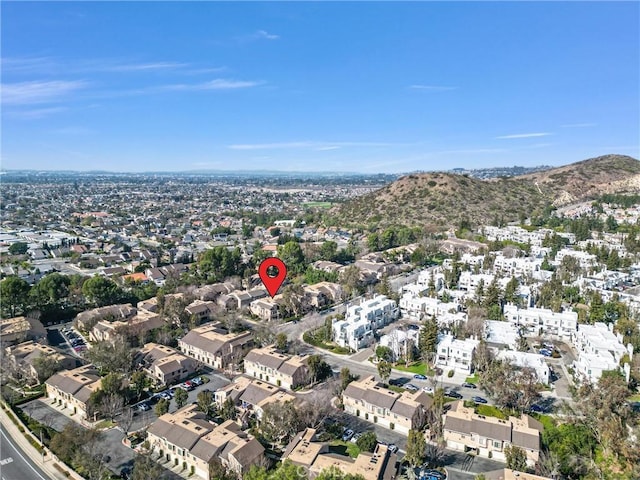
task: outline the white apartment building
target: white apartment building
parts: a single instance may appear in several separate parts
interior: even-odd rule
[[[493,269],[496,273],[499,272],[509,276],[521,277],[525,276],[532,276],[536,272],[540,271],[543,260],[544,259],[531,257],[511,258],[504,257],[500,252],[495,258]]]
[[[579,263],[582,268],[588,268],[597,264],[597,259],[595,255],[588,253],[584,251],[580,251],[567,248],[563,248],[557,252],[555,259],[556,263],[560,264],[565,256],[571,256],[577,259]]]
[[[420,318],[424,315],[436,316],[436,317],[450,313],[457,313],[460,309],[460,305],[456,302],[450,302],[444,303],[439,298],[425,297],[418,296],[411,292],[405,292],[401,298],[399,304],[401,312],[405,316]]]
[[[379,345],[389,347],[393,353],[395,359],[401,358],[406,354],[408,349],[418,345],[419,331],[418,329],[413,329],[403,330],[397,329],[385,335],[380,338]]]
[[[533,353],[514,351],[501,350],[496,357],[501,360],[505,360],[511,364],[519,368],[530,368],[534,371],[539,382],[545,385],[549,384],[550,369],[542,355]]]
[[[472,360],[475,349],[480,342],[474,339],[458,340],[451,335],[443,335],[439,340],[437,347],[436,360],[436,365],[448,369],[452,369],[461,372],[469,374],[473,371],[473,365]]]
[[[633,347],[629,344],[626,348],[622,342],[623,338],[621,334],[613,334],[612,327],[600,322],[593,325],[579,325],[574,344],[578,352],[578,358],[574,363],[574,367],[578,376],[583,379],[596,383],[601,376],[603,371],[620,368],[620,362],[626,353],[631,361],[633,355]],[[628,366],[625,370],[628,382]]]
[[[370,345],[373,343],[375,330],[387,325],[398,318],[400,311],[395,301],[392,300],[383,295],[376,295],[374,298],[363,302],[359,305],[349,307],[344,320],[338,320],[333,322],[333,338],[335,342],[342,346],[357,351]]]
[[[525,335],[529,336],[546,335],[551,336],[566,341],[572,342],[576,335],[578,324],[578,317],[577,313],[572,311],[554,312],[552,310],[543,308],[533,308],[521,309],[514,305],[504,305],[504,315],[507,321],[517,326],[522,326],[526,328]]]
[[[488,274],[474,274],[468,271],[463,271],[460,276],[458,285],[460,290],[466,290],[470,295],[474,295],[477,287],[482,282],[483,282],[485,290],[491,283],[493,281],[494,275]]]
[[[488,343],[504,345],[511,350],[516,350],[519,337],[518,328],[514,323],[500,321],[486,320],[485,323],[485,330],[484,334],[485,338]]]

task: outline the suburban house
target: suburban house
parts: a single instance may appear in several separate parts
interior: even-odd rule
[[[136,365],[141,368],[157,383],[161,385],[171,385],[178,382],[194,373],[195,369],[195,361],[191,358],[170,347],[154,343],[148,343],[136,354],[135,361]]]
[[[76,318],[74,324],[80,330],[85,331],[90,331],[97,322],[101,320],[108,320],[112,321],[121,320],[126,320],[134,316],[137,312],[136,308],[129,304],[116,304],[89,310],[79,313]]]
[[[197,323],[200,324],[210,321],[212,319],[216,309],[216,303],[209,301],[196,300],[185,308],[185,312],[191,317],[197,318]]]
[[[301,356],[290,356],[279,352],[272,346],[268,346],[263,348],[251,350],[244,359],[244,367],[245,373],[249,376],[254,377],[282,388],[291,390],[309,383],[310,379],[310,373],[307,363],[309,358]]]
[[[241,475],[253,465],[262,462],[264,458],[264,448],[254,437],[242,431],[236,423],[230,420],[218,425],[207,420],[205,415],[197,410],[197,405],[191,404],[175,412],[162,415],[147,430],[148,435],[147,439],[154,454],[162,456],[171,464],[176,466],[181,465],[192,475],[205,480],[215,480],[209,474],[209,464],[216,459],[229,470]]]
[[[370,345],[373,343],[375,330],[383,327],[396,320],[399,316],[399,311],[396,302],[383,295],[376,295],[374,298],[363,302],[359,305],[349,307],[344,320],[335,320],[333,323],[333,340],[341,346],[350,348],[357,351]]]
[[[214,323],[201,326],[190,331],[181,339],[178,342],[179,349],[186,355],[213,368],[223,370],[230,366],[239,362],[253,345],[253,337],[251,332],[247,331],[236,333],[229,332],[221,327],[219,323]]]
[[[113,341],[117,337],[124,334],[139,336],[144,335],[152,330],[163,327],[166,323],[161,316],[146,310],[141,310],[137,315],[125,321],[120,320],[116,321],[99,320],[89,332],[89,338],[93,341]]]
[[[37,319],[28,317],[21,316],[0,320],[0,338],[2,346],[23,342],[28,340],[41,341],[46,341],[46,331],[41,322]]]
[[[35,360],[42,356],[49,357],[57,361],[60,369],[74,369],[77,365],[77,359],[63,354],[49,346],[30,341],[16,345],[5,348],[4,355],[5,362],[14,369],[18,371],[23,378],[31,385],[39,383],[38,375],[36,370],[33,365]]]
[[[452,335],[442,335],[439,340],[437,347],[436,360],[436,365],[445,368],[469,374],[473,371],[473,365],[472,360],[475,349],[479,343],[479,340],[469,339],[461,340],[457,339]]]
[[[78,413],[80,418],[87,418],[87,403],[92,393],[100,388],[101,384],[101,380],[98,372],[91,364],[70,370],[64,370],[55,374],[45,382],[47,397],[51,398],[52,402],[70,410],[75,414]]]
[[[279,312],[279,305],[274,299],[270,298],[265,298],[252,301],[249,308],[252,314],[256,316],[262,320],[269,321],[278,318]]]
[[[515,471],[511,469],[506,468],[502,469],[484,473],[486,480],[555,480],[550,477],[546,477],[524,472]]]
[[[420,429],[424,425],[427,410],[432,406],[433,401],[431,397],[423,391],[398,393],[380,386],[372,375],[361,380],[352,382],[347,387],[343,393],[343,401],[345,412],[364,419],[372,423],[378,424],[406,435],[412,429]]]
[[[346,474],[359,475],[368,480],[391,480],[395,478],[397,471],[396,466],[397,456],[389,451],[386,445],[378,444],[373,453],[362,452],[354,459],[347,456],[330,453],[328,443],[318,441],[316,437],[316,429],[308,428],[295,436],[286,448],[282,456],[283,461],[288,460],[294,464],[303,468],[309,473],[309,479],[315,479],[322,471],[333,467]]]
[[[541,448],[541,433],[543,429],[542,423],[523,413],[520,418],[510,416],[508,420],[504,420],[475,413],[473,408],[464,407],[462,400],[451,403],[451,407],[444,415],[444,437],[448,448],[471,453],[501,461],[506,461],[504,450],[507,446],[511,445],[519,447],[526,453],[528,465],[533,466],[538,460]]]
[[[293,395],[275,386],[256,379],[252,379],[245,376],[240,376],[235,378],[233,382],[217,390],[214,394],[214,400],[220,409],[229,398],[240,411],[240,419],[243,425],[248,425],[249,416],[254,414],[257,419],[261,419],[263,412],[263,408],[267,405],[274,402],[281,403],[289,401],[294,401],[297,399]]]

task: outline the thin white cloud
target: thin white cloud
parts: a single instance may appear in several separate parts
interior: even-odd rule
[[[155,88],[159,90],[190,91],[223,90],[232,90],[256,87],[261,85],[265,82],[255,81],[249,81],[226,79],[219,78],[206,82],[194,84],[179,84],[167,85],[158,87],[151,87],[152,91]]]
[[[271,34],[264,30],[259,30],[253,35],[258,39],[276,40],[280,38],[280,36],[275,34]]]
[[[50,103],[62,100],[70,94],[87,87],[87,82],[79,80],[80,81],[32,81],[6,84],[2,84],[2,103],[8,105],[20,105],[46,103]]]
[[[317,150],[318,151],[327,151],[336,150],[342,148],[342,147],[334,145],[329,145],[327,146],[318,147]]]
[[[15,118],[28,119],[39,119],[44,118],[57,113],[69,110],[65,107],[51,107],[49,108],[35,108],[19,110],[15,110],[5,111],[5,114]]]
[[[582,128],[593,127],[597,125],[596,123],[578,123],[574,124],[569,124],[561,125],[561,128]]]
[[[51,130],[51,133],[59,135],[69,135],[73,136],[80,135],[85,135],[90,134],[95,132],[87,127],[77,126],[69,126],[67,127],[63,127]]]
[[[552,135],[552,133],[544,132],[540,133],[532,133],[514,134],[495,137],[498,139],[515,139],[528,138],[541,137],[548,136]]]
[[[451,86],[426,85],[420,84],[409,85],[409,89],[415,90],[428,91],[436,92],[441,91],[448,91],[455,90],[459,87]]]
[[[283,142],[256,144],[236,144],[228,145],[227,148],[234,150],[259,150],[282,149],[305,149],[330,150],[345,147],[380,147],[405,146],[410,144],[389,143],[379,142],[315,142],[304,141],[300,142]]]
[[[103,71],[124,72],[148,71],[169,70],[174,70],[184,68],[190,65],[186,63],[170,62],[157,62],[153,63],[124,64],[103,67]]]
[[[3,72],[8,73],[36,73],[46,71],[51,71],[57,68],[58,64],[50,57],[2,57],[0,60],[0,64]]]

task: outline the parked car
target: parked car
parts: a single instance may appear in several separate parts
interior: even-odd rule
[[[465,383],[462,384],[462,387],[466,388],[475,389],[478,387],[474,384],[465,382]]]
[[[353,436],[354,435],[354,431],[350,429],[347,429],[344,433],[342,437],[342,440],[345,442],[349,441]]]
[[[422,470],[420,473],[420,477],[419,475],[420,480],[444,480],[446,479],[446,475],[439,471],[430,469],[431,470]]]
[[[422,391],[433,394],[434,392],[434,388],[431,386],[426,386],[422,388]]]
[[[538,405],[535,405],[535,404],[530,407],[529,411],[533,413],[544,413],[544,408]]]
[[[393,444],[391,444],[388,446],[388,450],[392,453],[394,453],[398,451],[398,449],[397,445]]]
[[[203,384],[204,382],[202,378],[203,377],[196,377],[191,380],[191,381],[194,385],[199,386]]]
[[[414,377],[414,379],[422,380],[426,380],[428,378],[424,375],[420,374],[415,374]]]
[[[455,391],[449,390],[445,390],[444,393],[444,395],[451,398],[462,399],[463,397],[462,395]]]
[[[351,443],[356,443],[358,439],[362,436],[362,433],[360,432],[357,433],[356,432],[350,440]]]
[[[474,402],[484,404],[488,403],[488,401],[482,397],[478,396],[473,396],[472,399]]]
[[[143,402],[138,404],[137,409],[140,411],[147,411],[151,409],[151,407],[145,402]]]
[[[411,383],[407,383],[404,387],[406,389],[412,391],[417,391],[419,388],[415,385]]]
[[[546,357],[551,357],[552,353],[550,350],[546,349],[541,349],[540,351],[539,349],[539,354],[540,354]]]

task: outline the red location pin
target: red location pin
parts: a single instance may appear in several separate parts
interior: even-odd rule
[[[258,273],[269,294],[273,297],[275,296],[286,277],[287,269],[285,264],[281,259],[274,257],[269,257],[262,261],[259,267]],[[274,267],[277,272],[274,276],[270,275],[268,271],[270,267]]]

